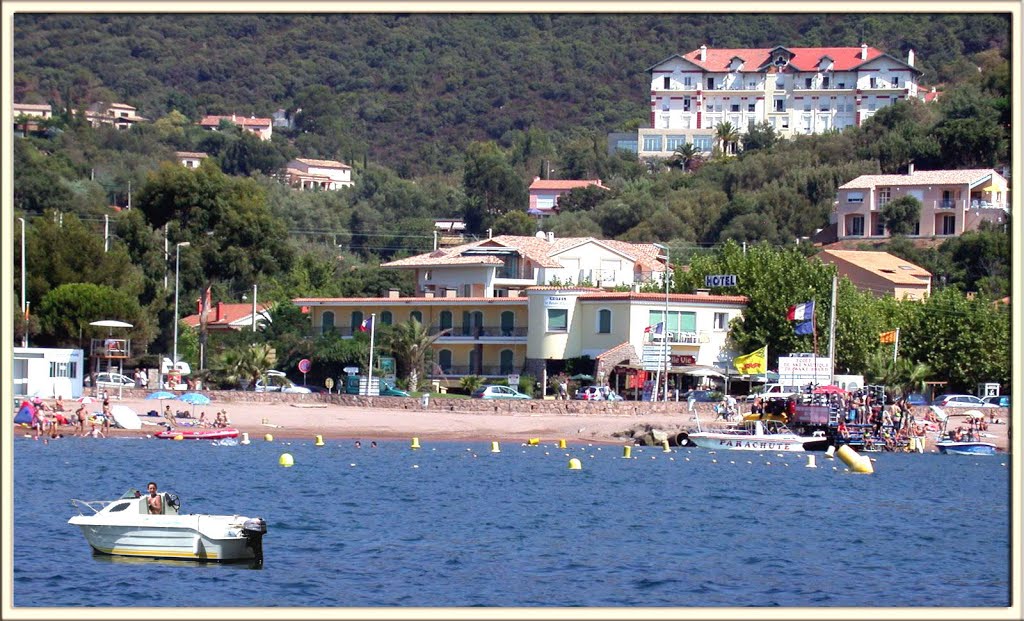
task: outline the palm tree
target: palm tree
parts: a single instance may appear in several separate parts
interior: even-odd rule
[[[673,154],[667,163],[671,167],[679,167],[685,172],[689,171],[692,163],[700,156],[700,151],[691,143],[685,142],[674,150]]]
[[[715,137],[719,142],[721,153],[726,154],[735,153],[735,147],[740,138],[739,131],[728,121],[719,123],[716,127]]]
[[[269,369],[273,368],[276,360],[276,354],[273,348],[267,344],[254,344],[229,350],[225,352],[220,360],[218,367],[225,372],[229,381],[236,383],[245,378],[255,389],[255,382],[262,378]]]
[[[383,337],[383,344],[395,357],[400,367],[406,370],[408,374],[408,390],[414,393],[417,389],[421,373],[434,344],[446,331],[431,335],[421,323],[413,318],[405,322],[397,324]]]

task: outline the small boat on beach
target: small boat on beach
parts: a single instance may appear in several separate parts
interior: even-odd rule
[[[155,438],[166,439],[174,439],[179,435],[184,439],[213,440],[217,440],[229,438],[235,438],[239,436],[239,431],[235,428],[226,427],[222,428],[192,429],[171,428],[154,434]]]
[[[796,434],[786,427],[784,416],[748,414],[738,426],[717,431],[699,431],[688,434],[688,439],[700,447],[719,450],[739,450],[762,451],[767,450],[783,452],[806,452],[805,444],[818,444],[824,440],[820,437],[805,437]]]
[[[252,518],[236,515],[181,514],[177,495],[162,492],[163,514],[149,514],[145,496],[136,490],[131,489],[115,501],[95,501],[71,500],[72,505],[79,510],[79,515],[70,518],[68,523],[79,527],[95,554],[208,562],[233,562],[251,560],[257,566],[263,566],[262,536],[267,532],[266,521],[259,517]],[[93,514],[84,514],[83,508],[89,508]]]

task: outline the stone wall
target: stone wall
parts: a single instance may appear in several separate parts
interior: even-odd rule
[[[227,390],[204,390],[199,392],[210,397],[214,406],[251,403],[324,403],[360,407],[401,409],[406,410],[506,414],[558,414],[575,415],[598,414],[633,416],[649,413],[685,414],[687,408],[686,401],[654,402],[624,401],[617,402],[537,399],[529,400],[487,400],[464,398],[436,397],[431,395],[425,408],[421,397],[379,397],[341,394],[290,394]],[[122,398],[128,400],[143,400],[152,391],[135,389],[124,389]],[[703,421],[713,416],[712,403],[697,403],[697,410]],[[115,390],[109,393],[112,397],[117,395]]]

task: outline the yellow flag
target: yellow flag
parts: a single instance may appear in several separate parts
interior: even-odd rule
[[[747,355],[736,357],[734,360],[734,366],[741,374],[761,374],[767,372],[767,345]]]
[[[879,343],[895,343],[897,335],[897,330],[893,330],[879,334]]]

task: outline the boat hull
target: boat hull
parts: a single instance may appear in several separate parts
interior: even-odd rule
[[[143,516],[134,523],[117,524],[113,523],[100,523],[92,516],[77,516],[69,522],[78,526],[94,552],[107,555],[207,562],[234,562],[252,560],[257,555],[242,532],[241,525],[245,518],[237,516],[176,515],[171,516],[156,515],[152,516]]]
[[[753,435],[731,434],[708,432],[695,432],[688,435],[690,440],[702,448],[717,450],[761,451],[794,452],[805,452],[804,444],[812,439],[795,436],[787,437],[783,436],[763,435],[759,436]]]
[[[162,439],[173,439],[180,435],[184,439],[215,440],[229,438],[235,438],[239,436],[239,431],[234,428],[218,428],[216,429],[174,429],[162,431],[155,434],[155,437]]]
[[[994,444],[982,442],[937,442],[936,446],[942,454],[967,455],[995,455],[996,451],[996,447]]]

